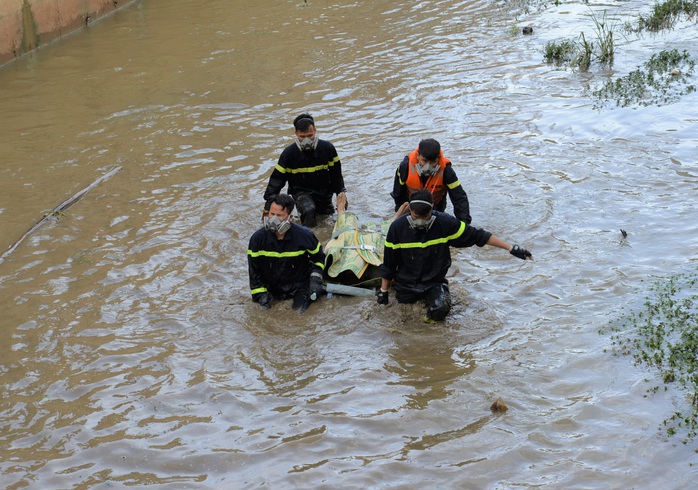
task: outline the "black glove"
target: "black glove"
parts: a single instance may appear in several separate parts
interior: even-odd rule
[[[510,254],[514,256],[523,260],[530,259],[532,260],[532,254],[527,250],[518,246],[519,245],[513,245],[512,249],[510,250]]]
[[[312,272],[310,276],[309,287],[310,300],[315,300],[326,291],[324,286],[322,274],[318,272]]]
[[[300,314],[305,313],[308,309],[311,303],[311,301],[308,295],[307,291],[300,291],[293,297],[292,308],[294,310],[299,310]]]
[[[276,196],[277,195],[272,195],[266,200],[264,208],[265,212],[268,212],[272,203]]]
[[[389,302],[389,291],[384,291],[381,289],[382,290],[378,290],[376,294],[377,298],[377,303],[380,305],[387,305]]]
[[[271,308],[271,304],[272,298],[271,294],[267,292],[265,292],[260,294],[257,300],[257,303],[262,307],[267,310]]]

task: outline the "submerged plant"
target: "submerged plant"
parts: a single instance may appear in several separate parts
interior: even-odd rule
[[[681,17],[689,17],[698,14],[698,0],[668,0],[662,3],[655,4],[650,15],[639,15],[637,26],[630,29],[637,32],[645,31],[656,32],[666,29],[672,29]]]
[[[614,40],[614,36],[615,24],[609,23],[607,16],[607,12],[604,10],[600,18],[598,17],[592,12],[591,17],[594,23],[594,28],[598,42],[599,49],[598,60],[601,63],[610,66],[613,64],[616,44]]]
[[[606,11],[600,17],[592,12],[590,16],[594,24],[595,41],[588,40],[584,32],[580,34],[578,41],[573,40],[551,41],[546,44],[544,52],[544,61],[560,65],[565,64],[586,72],[594,61],[610,67],[613,63],[615,54],[616,44],[614,36],[615,24],[608,22]]]
[[[696,91],[695,86],[689,83],[689,75],[693,73],[695,62],[686,51],[670,50],[672,51],[663,51],[654,55],[637,70],[631,72],[626,76],[606,82],[603,87],[592,94],[599,100],[595,105],[597,109],[603,106],[605,101],[615,100],[617,106],[625,107],[635,104],[643,106],[654,105],[665,105],[677,101],[681,96]]]
[[[592,61],[594,50],[594,43],[587,40],[583,32],[580,35],[580,41],[578,53],[573,62],[573,66],[577,67],[582,71],[588,71]]]
[[[611,333],[614,355],[631,355],[636,364],[642,364],[656,370],[663,386],[657,384],[650,387],[648,393],[668,391],[671,384],[686,394],[688,406],[685,410],[680,410],[662,422],[669,436],[676,434],[679,428],[686,432],[686,437],[683,442],[687,443],[698,435],[698,293],[696,289],[698,277],[695,273],[674,275],[667,280],[655,284],[650,290],[652,294],[647,297],[642,310],[630,313],[620,318],[618,325],[606,327],[599,333],[606,334]]]
[[[575,42],[570,40],[563,40],[559,41],[550,41],[545,45],[544,52],[544,60],[548,63],[560,65],[571,63],[575,57],[578,49]]]

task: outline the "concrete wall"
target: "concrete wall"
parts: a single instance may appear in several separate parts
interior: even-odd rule
[[[38,47],[85,26],[96,19],[137,0],[0,0],[0,65],[19,57]]]

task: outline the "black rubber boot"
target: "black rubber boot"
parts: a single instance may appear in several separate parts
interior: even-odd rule
[[[436,321],[443,321],[450,310],[451,306],[451,297],[449,289],[446,284],[441,284],[431,288],[426,297],[427,305],[427,311],[426,316],[427,320]]]

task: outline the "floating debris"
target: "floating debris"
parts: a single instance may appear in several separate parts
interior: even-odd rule
[[[620,231],[622,235],[623,238],[627,238],[628,235],[626,231],[622,229],[620,229]]]
[[[503,401],[501,397],[500,397],[490,406],[490,410],[494,412],[504,412],[508,410],[508,408],[504,401]]]
[[[524,28],[523,26],[522,33],[525,35],[530,35],[533,33],[533,29],[532,26],[525,26]]]
[[[7,250],[0,256],[0,263],[3,263],[6,257],[10,255],[23,241],[27,237],[52,217],[58,220],[65,216],[64,211],[78,201],[92,189],[102,182],[108,179],[123,168],[121,166],[117,166],[106,174],[100,177],[91,184],[74,195],[56,207],[49,213],[44,214],[42,218],[20,238]]]

